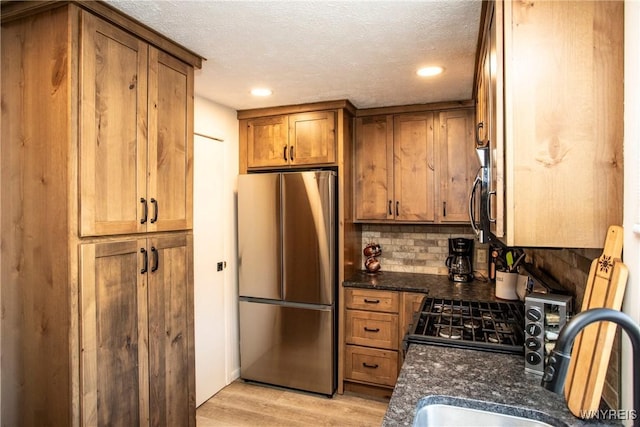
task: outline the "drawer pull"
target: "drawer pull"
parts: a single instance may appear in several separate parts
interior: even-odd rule
[[[378,364],[374,364],[372,365],[365,362],[364,363],[363,361],[362,366],[366,368],[377,369],[379,365]]]
[[[378,299],[372,300],[365,298],[364,301],[366,303],[372,304],[376,304],[380,303],[380,300]]]
[[[367,332],[378,332],[381,330],[378,328],[372,328],[364,327],[364,330]]]

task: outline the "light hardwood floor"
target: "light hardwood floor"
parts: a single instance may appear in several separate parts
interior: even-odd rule
[[[367,399],[346,394],[342,395],[337,394],[332,398],[312,394],[253,384],[238,380],[226,387],[198,408],[196,414],[197,427],[224,426],[380,426],[387,407],[387,402]]]

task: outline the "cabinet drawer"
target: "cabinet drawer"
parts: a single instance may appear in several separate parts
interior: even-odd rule
[[[347,289],[345,293],[345,303],[347,308],[362,310],[369,310],[383,312],[398,313],[399,303],[398,293],[393,291],[382,291],[363,289]]]
[[[395,385],[398,373],[398,353],[395,351],[366,348],[349,345],[346,346],[345,377],[349,379],[366,382],[391,386]]]
[[[370,312],[353,310],[346,310],[346,342],[352,344],[396,350],[398,349],[398,315],[395,314]]]

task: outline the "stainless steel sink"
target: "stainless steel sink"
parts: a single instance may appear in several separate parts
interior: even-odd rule
[[[568,426],[567,424],[543,412],[505,405],[470,399],[466,399],[447,396],[434,395],[423,398],[417,403],[413,426],[425,427],[436,426],[440,427],[449,426],[469,426],[516,427]]]

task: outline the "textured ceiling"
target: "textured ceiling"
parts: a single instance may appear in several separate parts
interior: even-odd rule
[[[417,1],[238,1],[202,0],[182,1],[106,0],[110,4],[207,59],[196,73],[195,89],[196,94],[237,110],[340,99],[349,99],[357,108],[364,108],[471,99],[474,66],[482,2],[469,0]],[[444,66],[445,72],[437,78],[425,79],[415,75],[416,68],[433,64]],[[268,86],[274,91],[269,98],[254,98],[249,92],[255,86]]]

